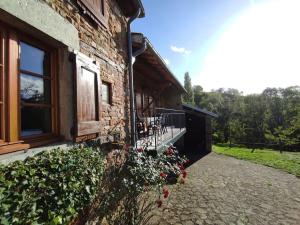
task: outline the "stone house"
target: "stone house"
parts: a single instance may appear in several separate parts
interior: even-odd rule
[[[185,114],[180,97],[185,90],[169,69],[162,58],[147,38],[139,33],[131,33],[130,24],[136,19],[144,17],[144,8],[139,0],[0,0],[0,161],[6,162],[25,158],[38,152],[55,147],[66,147],[69,143],[82,142],[95,138],[104,147],[109,143],[122,140],[138,147],[146,145],[158,151],[167,144],[183,144],[186,131],[185,124]]]
[[[130,23],[135,17],[144,17],[144,10],[140,0],[10,0],[0,0],[0,154],[4,154],[64,141],[74,141],[78,142],[99,137],[101,144],[110,141],[117,135],[117,139],[129,139],[130,116],[129,108],[130,100],[129,82],[128,35]]]

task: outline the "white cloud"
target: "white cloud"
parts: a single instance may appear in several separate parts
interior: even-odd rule
[[[170,65],[171,63],[169,59],[165,58],[163,59],[166,64],[166,65]]]
[[[172,51],[178,53],[187,55],[191,54],[191,51],[184,48],[185,47],[180,47],[172,46],[170,47]]]

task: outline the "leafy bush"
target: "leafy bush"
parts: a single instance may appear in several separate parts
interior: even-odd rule
[[[125,148],[125,151],[118,151],[116,155],[116,161],[119,161],[118,158],[123,158],[122,162],[110,167],[105,176],[108,179],[103,183],[106,185],[102,194],[101,202],[98,206],[97,213],[98,219],[102,220],[104,218],[112,225],[117,225],[124,224],[125,220],[127,225],[146,225],[152,215],[151,212],[156,207],[161,207],[164,200],[168,198],[169,194],[166,184],[172,181],[184,183],[187,174],[183,167],[188,161],[184,158],[180,157],[176,149],[172,146],[166,147],[165,151],[154,154],[146,148]],[[125,157],[120,156],[125,152]]]
[[[22,162],[18,161],[6,166],[0,166],[0,224],[67,224],[78,216],[82,219],[84,208],[84,221],[108,221],[110,225],[118,224],[135,225],[141,224],[145,225],[151,216],[152,210],[156,207],[161,207],[164,200],[168,198],[169,192],[166,185],[171,181],[184,183],[186,172],[183,167],[187,160],[180,157],[176,149],[172,146],[168,147],[162,152],[154,154],[145,147],[137,149],[125,147],[123,151],[119,150],[113,151],[113,160],[108,161],[104,172],[104,156],[97,150],[98,144],[92,147],[80,149],[76,148],[66,151],[58,149],[39,154]]]
[[[104,157],[100,152],[90,148],[75,148],[68,151],[57,149],[39,154],[24,161],[17,161],[7,166],[0,166],[0,224],[6,225],[7,224],[66,224],[70,221],[85,207],[93,201],[100,183],[104,169]]]

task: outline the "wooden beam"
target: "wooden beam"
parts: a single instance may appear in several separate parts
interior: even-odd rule
[[[19,137],[20,129],[19,124],[18,105],[19,107],[18,80],[18,72],[19,52],[18,39],[16,33],[12,31],[9,33],[8,48],[9,50],[8,63],[8,110],[9,112],[7,118],[8,116],[8,141],[10,142],[14,142],[18,141]]]
[[[150,105],[152,105],[153,102],[158,99],[161,94],[165,91],[165,89],[171,85],[170,83],[166,83],[160,91],[156,96],[153,96],[153,98],[151,102],[149,103],[145,109],[143,109],[143,113],[147,110],[149,109]]]

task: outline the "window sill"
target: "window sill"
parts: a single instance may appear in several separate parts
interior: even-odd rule
[[[24,150],[26,151],[27,149],[49,144],[63,140],[62,139],[62,137],[51,134],[51,135],[42,136],[29,139],[24,139],[24,141],[17,142],[11,143],[1,143],[0,146],[0,155]]]
[[[59,148],[67,150],[73,147],[75,145],[71,142],[59,142],[57,143],[56,143],[40,147],[28,149],[20,151],[8,153],[9,154],[0,155],[0,163],[2,164],[6,164],[19,160],[24,160],[29,157],[32,157],[39,153],[46,151],[48,151]]]
[[[9,153],[28,149],[30,146],[27,144],[25,144],[21,142],[17,143],[5,143],[1,144],[0,149],[0,155]]]
[[[60,141],[63,139],[62,137],[57,135],[51,134],[46,134],[44,135],[38,135],[34,137],[32,137],[24,138],[24,142],[28,144],[29,146],[29,148],[39,147],[40,146],[49,144]]]

